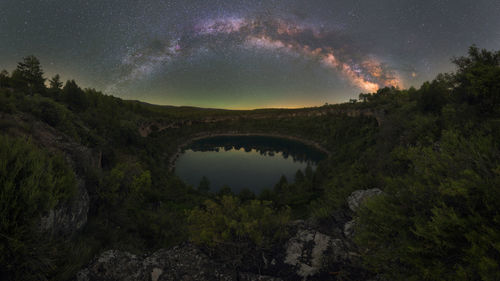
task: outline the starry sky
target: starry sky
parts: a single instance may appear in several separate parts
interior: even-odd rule
[[[74,79],[83,87],[93,88],[126,99],[131,99],[160,104],[242,109],[269,107],[299,107],[344,102],[362,92],[373,92],[381,87],[390,86],[400,87],[419,86],[424,81],[434,78],[436,74],[454,70],[450,60],[454,56],[464,55],[471,44],[491,50],[500,50],[500,1],[496,0],[212,0],[0,0],[0,69],[13,70],[22,57],[32,54],[39,58],[48,78],[58,72],[64,79]]]

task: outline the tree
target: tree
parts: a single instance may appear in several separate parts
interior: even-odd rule
[[[363,102],[366,102],[371,95],[372,94],[366,94],[360,93],[359,96],[359,100]]]
[[[375,271],[387,275],[389,280],[500,280],[500,248],[498,244],[500,240],[500,222],[498,212],[500,205],[500,166],[498,142],[495,138],[483,132],[462,135],[455,131],[442,131],[439,150],[432,146],[417,146],[406,148],[400,147],[392,153],[397,157],[410,163],[408,173],[389,179],[383,195],[366,201],[358,211],[355,241],[365,250],[363,258],[366,264]]]
[[[76,190],[76,183],[74,174],[66,164],[62,157],[50,155],[34,145],[23,139],[14,139],[0,135],[0,253],[0,275],[3,280],[42,280],[53,265],[49,252],[54,250],[54,245],[36,230],[40,221],[40,217],[58,205],[69,200]]]
[[[9,86],[9,74],[6,70],[2,70],[0,73],[0,88]]]
[[[361,93],[360,95],[359,93],[358,99],[359,97],[359,101],[364,102],[370,101],[370,100],[373,96],[374,95],[367,93],[369,94],[365,94]]]
[[[256,196],[255,195],[251,190],[247,188],[244,188],[239,192],[238,197],[244,202],[245,202],[249,200],[254,200]]]
[[[440,113],[442,108],[447,102],[450,95],[450,89],[451,85],[447,76],[443,75],[439,75],[436,79],[431,82],[425,82],[417,92],[413,95],[416,96],[417,104],[421,110],[425,112]]]
[[[220,196],[229,195],[233,195],[232,189],[228,186],[227,185],[223,185],[221,189],[219,190],[217,194]]]
[[[20,76],[22,80],[26,85],[28,89],[31,95],[37,91],[42,91],[46,88],[44,84],[46,79],[43,76],[43,71],[41,67],[40,62],[36,57],[31,55],[24,58],[23,57],[23,61],[18,63],[16,70]]]
[[[288,185],[288,181],[285,175],[282,175],[280,178],[279,182],[275,185],[274,190],[275,192],[279,193],[284,191]]]
[[[305,170],[305,176],[307,179],[312,181],[314,177],[314,173],[312,168],[311,165],[308,164]]]
[[[193,243],[204,245],[225,259],[225,263],[237,269],[245,263],[262,259],[262,251],[272,246],[273,243],[279,242],[286,237],[287,230],[286,227],[290,219],[290,210],[288,207],[280,209],[273,208],[272,202],[268,201],[251,200],[243,202],[235,196],[221,196],[218,201],[206,200],[203,205],[187,212],[188,228],[190,239]]]
[[[484,49],[480,50],[475,45],[469,48],[468,56],[464,56],[452,59],[458,69],[454,76],[454,81],[456,85],[456,93],[460,102],[465,102],[469,104],[477,106],[478,112],[482,114],[491,114],[499,110],[500,104],[500,51],[495,52],[491,52]]]
[[[296,183],[300,183],[304,181],[305,179],[305,177],[302,171],[300,169],[298,170],[297,171],[295,175],[295,181]]]
[[[60,76],[61,75],[57,74],[54,76],[49,80],[50,84],[50,88],[53,89],[61,89],[63,85],[63,84],[60,80]]]
[[[88,105],[88,101],[86,97],[85,93],[77,84],[74,80],[68,80],[65,85],[63,89],[63,100],[68,103],[68,104],[72,110],[81,111],[87,109]]]
[[[210,183],[207,177],[205,176],[203,176],[200,182],[198,187],[198,191],[204,192],[208,192],[210,189]]]

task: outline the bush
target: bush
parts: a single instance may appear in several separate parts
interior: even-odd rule
[[[285,227],[289,219],[289,209],[277,210],[273,209],[270,201],[251,200],[243,204],[237,197],[229,196],[223,196],[218,203],[211,200],[206,200],[203,208],[196,208],[190,211],[188,215],[188,219],[191,241],[197,244],[202,244],[210,246],[215,246],[219,243],[244,241],[253,243],[258,246],[264,246],[277,239],[282,238],[285,233]]]
[[[36,223],[44,213],[69,199],[75,193],[76,185],[74,174],[66,165],[62,157],[50,155],[35,146],[28,141],[14,139],[4,136],[0,136],[0,253],[0,275],[3,280],[36,279],[43,279],[44,274],[50,269],[51,262],[46,251],[50,244],[41,242]]]
[[[38,96],[36,96],[31,107],[31,112],[36,116],[48,124],[54,127],[58,127],[64,123],[69,122],[68,118],[71,113],[62,105],[50,99]]]
[[[356,240],[359,245],[366,250],[364,258],[367,265],[376,272],[382,272],[388,275],[394,280],[500,280],[500,233],[500,218],[498,214],[500,207],[500,163],[497,157],[500,153],[498,146],[490,136],[479,133],[465,137],[454,131],[444,131],[439,148],[431,146],[419,146],[400,150],[397,156],[409,162],[409,174],[389,179],[385,195],[368,201],[359,212]]]
[[[206,246],[235,267],[238,267],[242,265],[243,260],[254,259],[262,250],[266,249],[276,242],[284,238],[286,234],[286,226],[290,218],[290,209],[286,208],[279,210],[272,208],[272,202],[268,201],[251,200],[243,203],[236,197],[227,195],[221,197],[219,203],[211,200],[206,200],[203,207],[195,208],[188,212],[188,225],[190,240],[196,244],[202,245]]]

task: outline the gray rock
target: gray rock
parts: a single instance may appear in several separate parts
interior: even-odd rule
[[[286,250],[285,263],[295,268],[296,274],[305,280],[317,274],[322,270],[325,254],[328,250],[329,259],[334,262],[342,262],[347,260],[349,256],[344,243],[341,239],[335,239],[316,230],[304,224],[300,225],[296,235],[289,240],[286,245]]]
[[[77,273],[77,281],[104,280],[120,280],[127,281],[138,280],[139,276],[144,273],[139,270],[142,268],[141,260],[135,255],[125,252],[110,250],[101,254],[101,256],[89,267]],[[95,274],[99,274],[100,275],[97,279]]]
[[[382,190],[378,189],[379,188],[375,188],[373,189],[363,190],[359,190],[355,191],[347,198],[347,202],[350,209],[354,212],[357,210],[366,199],[372,197],[376,195],[379,195],[383,193]]]
[[[52,127],[46,123],[42,122],[30,114],[21,113],[19,114],[0,114],[0,119],[10,125],[5,128],[3,128],[6,134],[16,137],[29,137],[38,145],[49,151],[63,155],[67,163],[77,175],[77,191],[73,197],[67,202],[57,206],[39,219],[38,223],[39,231],[55,236],[70,236],[82,228],[86,223],[90,202],[84,179],[89,169],[100,169],[100,155],[96,153],[91,149],[82,145],[63,133]]]
[[[343,230],[345,237],[351,239],[354,234],[354,229],[356,221],[354,219],[352,220],[347,222],[344,226],[344,230]]]
[[[53,236],[69,236],[74,234],[82,228],[86,224],[90,201],[84,182],[82,180],[78,180],[78,188],[74,197],[64,204],[62,204],[51,210],[44,216],[40,217],[39,228],[42,232],[47,233]]]
[[[250,281],[256,280],[265,281],[281,281],[277,278],[249,273],[237,273],[209,259],[205,254],[195,247],[188,244],[168,249],[163,249],[156,252],[149,256],[142,258],[126,252],[111,250],[103,253],[86,268],[80,271],[77,275],[77,281],[121,280],[128,281],[136,280],[141,281],[173,281],[182,280],[186,281],[205,280],[212,280],[231,281],[235,280]]]

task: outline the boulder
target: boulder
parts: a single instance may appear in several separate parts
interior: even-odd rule
[[[51,236],[64,237],[71,236],[81,229],[86,224],[90,203],[89,195],[87,189],[89,186],[84,180],[90,169],[100,169],[100,155],[91,149],[82,145],[64,133],[28,114],[20,113],[22,114],[1,114],[0,119],[9,125],[4,129],[6,134],[16,137],[29,137],[34,143],[48,151],[61,154],[65,158],[66,162],[76,174],[77,180],[77,191],[69,201],[63,204],[60,204],[39,219],[38,225],[41,232],[50,234]]]
[[[161,249],[148,256],[142,257],[126,252],[114,250],[110,250],[103,253],[97,258],[86,268],[80,271],[77,275],[77,281],[123,280],[126,281],[173,281],[182,280],[186,281],[205,280],[212,280],[231,281],[235,280],[248,281],[254,280],[267,281],[279,281],[282,279],[250,273],[237,273],[224,266],[213,261],[206,255],[196,247],[190,244],[185,244],[171,249]]]
[[[125,252],[114,250],[110,250],[101,254],[93,264],[87,268],[80,271],[77,275],[77,281],[100,280],[121,280],[126,281],[139,280],[140,275],[144,273],[140,271],[142,268],[142,260],[135,255]],[[142,279],[146,281],[150,279]]]
[[[359,190],[352,192],[350,196],[346,199],[350,210],[354,212],[362,205],[365,200],[374,196],[379,195],[383,193],[383,191],[377,188],[372,189],[364,190]],[[353,219],[348,221],[344,224],[343,231],[344,236],[349,239],[353,238],[356,221]]]
[[[286,250],[285,263],[291,266],[295,269],[295,273],[303,280],[305,280],[320,273],[323,267],[326,252],[331,262],[339,263],[348,262],[349,256],[347,247],[342,239],[336,239],[328,235],[324,234],[307,224],[302,222],[297,222],[298,229],[295,235],[286,243]]]
[[[83,180],[78,179],[78,188],[76,194],[67,202],[56,207],[40,218],[39,227],[40,231],[47,233],[54,237],[69,236],[74,234],[85,226],[90,203],[89,196]]]
[[[343,232],[345,236],[346,237],[350,239],[351,239],[354,233],[354,229],[356,221],[354,219],[349,221],[344,225],[344,227]]]
[[[376,195],[379,195],[383,193],[382,190],[378,189],[379,188],[375,188],[373,189],[363,190],[359,190],[355,191],[347,198],[347,202],[350,210],[354,212],[359,208],[366,199],[372,197]]]

